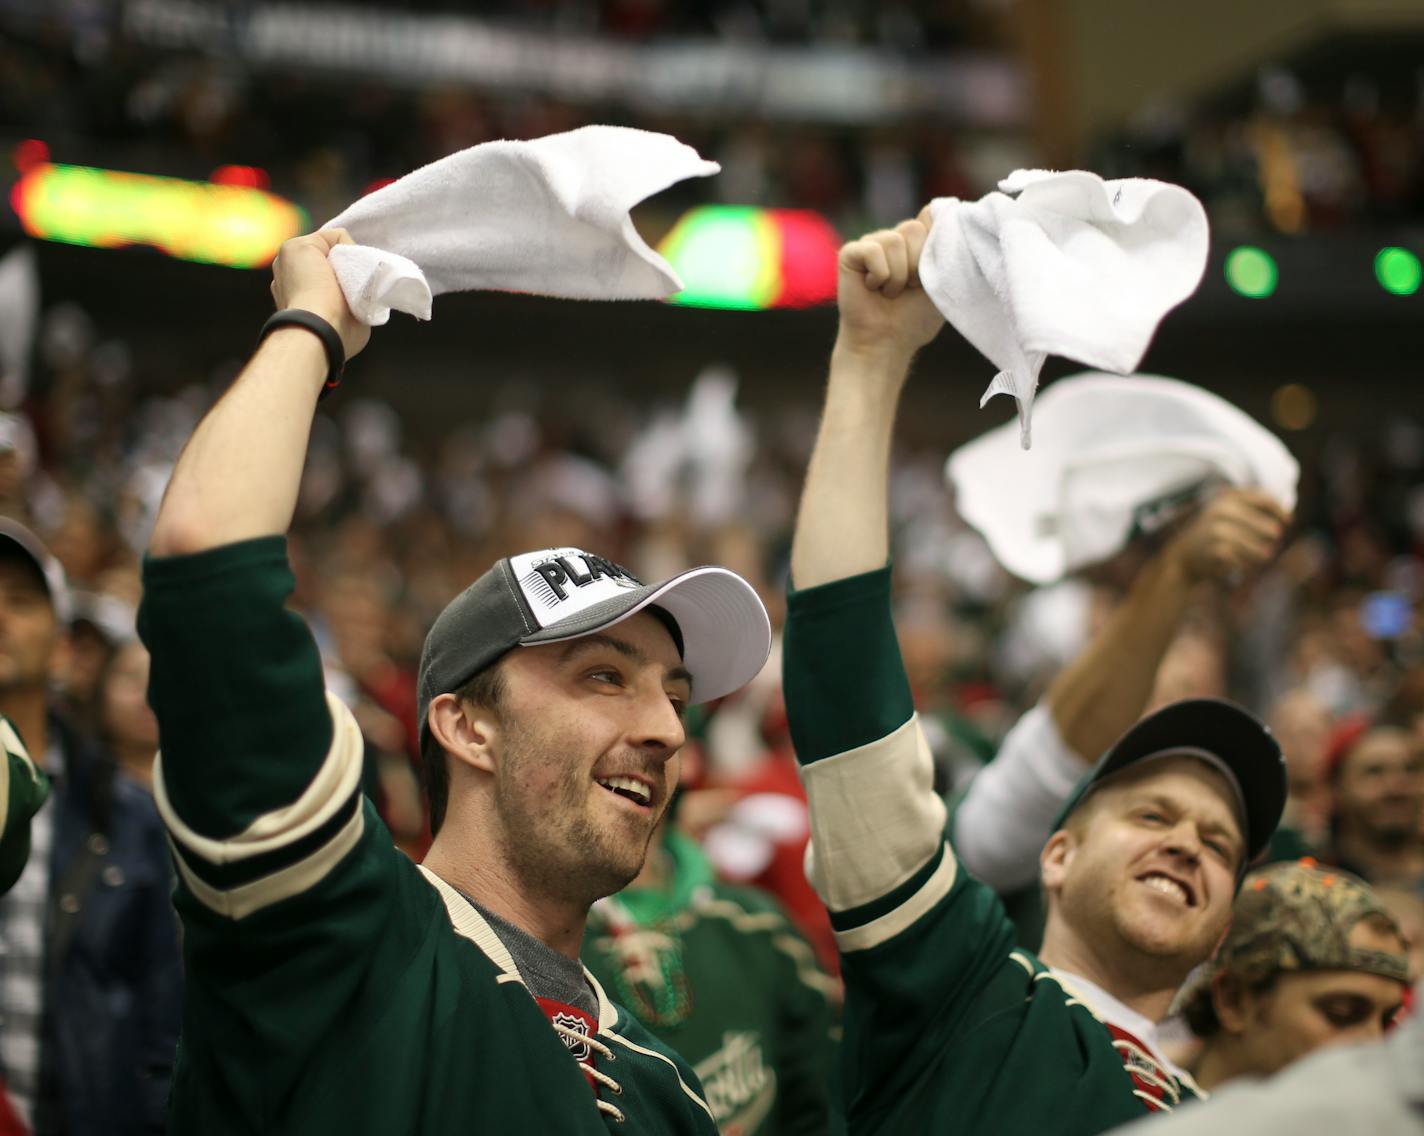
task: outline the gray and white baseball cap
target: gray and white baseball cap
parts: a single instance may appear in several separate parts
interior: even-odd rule
[[[428,706],[438,694],[453,692],[515,647],[561,642],[600,631],[652,606],[676,624],[675,638],[691,680],[693,702],[708,702],[739,689],[760,671],[770,654],[771,630],[766,610],[750,584],[729,569],[709,566],[692,569],[655,585],[644,584],[626,569],[605,558],[576,548],[555,548],[503,558],[447,605],[428,632],[420,662],[418,681],[418,716],[422,746],[426,738]]]

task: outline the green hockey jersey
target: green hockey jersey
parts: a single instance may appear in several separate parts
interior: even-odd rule
[[[1168,1072],[1128,1035],[1098,1019],[1088,1005],[1030,953],[1015,948],[1013,929],[996,894],[960,868],[946,837],[946,806],[933,790],[933,762],[914,711],[892,624],[889,568],[791,594],[783,661],[786,705],[811,807],[811,878],[832,914],[846,986],[841,1073],[849,1133],[1089,1136],[1171,1106],[1194,1089]]]
[[[723,1136],[785,1136],[792,1133],[817,1134],[827,1132],[827,1082],[831,1063],[834,981],[819,969],[812,950],[768,895],[717,880],[707,859],[693,841],[672,831],[662,843],[671,861],[671,884],[665,889],[630,889],[593,906],[582,955],[588,968],[641,1023],[694,1067]]]
[[[263,538],[190,556],[147,560],[140,630],[153,656],[150,698],[160,722],[162,751],[155,768],[155,798],[169,830],[179,876],[175,902],[183,923],[187,987],[168,1129],[177,1136],[292,1133],[307,1136],[479,1133],[714,1133],[715,1127],[692,1070],[601,994],[595,1030],[551,1024],[524,985],[508,953],[477,910],[447,885],[397,852],[360,786],[364,743],[349,710],[324,692],[319,652],[304,622],[283,606],[294,585],[282,538]]]

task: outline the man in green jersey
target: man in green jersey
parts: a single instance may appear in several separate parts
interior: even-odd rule
[[[1168,1110],[1194,1089],[1163,1055],[1154,1031],[1187,973],[1209,956],[1225,930],[1241,873],[1275,828],[1284,800],[1284,770],[1278,746],[1256,719],[1229,703],[1206,699],[1171,704],[1128,730],[1070,796],[1040,857],[1048,918],[1040,956],[1017,949],[1000,900],[959,865],[945,837],[946,807],[933,791],[931,758],[915,716],[890,614],[886,485],[895,408],[913,356],[944,324],[917,281],[918,262],[928,231],[926,217],[848,244],[840,251],[840,320],[821,427],[807,477],[795,534],[784,655],[785,697],[812,813],[811,878],[831,911],[846,982],[842,1072],[846,1121],[851,1133],[1082,1134],[1099,1133],[1151,1110]]]
[[[676,781],[686,705],[733,691],[760,670],[770,649],[769,621],[749,584],[724,569],[701,568],[648,587],[602,556],[555,548],[504,559],[446,606],[428,635],[418,675],[421,736],[435,839],[423,866],[400,855],[360,788],[363,742],[350,711],[324,691],[319,654],[304,622],[284,606],[294,584],[285,549],[315,404],[370,335],[349,311],[327,255],[347,234],[325,231],[286,242],[273,269],[277,312],[243,373],[198,426],[177,464],[150,541],[140,628],[153,657],[149,696],[160,721],[162,752],[154,768],[155,795],[174,848],[187,975],[183,1032],[172,1096],[170,1132],[190,1134],[705,1133],[716,1130],[693,1071],[608,1000],[577,961],[589,905],[635,878]]]

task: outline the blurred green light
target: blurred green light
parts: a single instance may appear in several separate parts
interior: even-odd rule
[[[769,308],[779,287],[780,239],[762,209],[737,206],[700,206],[685,214],[659,248],[686,286],[670,300],[675,304],[749,310]]]
[[[1390,247],[1381,250],[1375,258],[1374,265],[1376,277],[1385,290],[1396,295],[1412,295],[1419,290],[1424,273],[1418,256],[1404,248]]]
[[[1252,246],[1238,246],[1227,256],[1224,269],[1226,279],[1230,287],[1239,294],[1251,298],[1266,298],[1274,293],[1278,279],[1278,269],[1272,257],[1262,249]]]

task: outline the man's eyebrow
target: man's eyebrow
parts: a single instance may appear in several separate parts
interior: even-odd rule
[[[691,691],[693,680],[691,672],[684,666],[680,665],[669,670],[665,677],[665,681],[681,681],[686,683]]]
[[[641,649],[625,640],[600,632],[594,632],[571,640],[565,647],[561,654],[561,660],[567,660],[586,650],[596,647],[605,647],[614,650],[635,662],[642,663],[647,662],[647,656]]]
[[[1229,822],[1203,817],[1199,826],[1205,831],[1230,838],[1233,843],[1244,846],[1244,840],[1239,831],[1241,825],[1234,817]],[[1148,803],[1164,811],[1179,817],[1184,810],[1179,803],[1164,795],[1147,790],[1138,798],[1137,803]]]
[[[597,647],[603,647],[613,650],[639,665],[646,665],[653,662],[641,648],[623,639],[605,633],[595,632],[570,641],[561,654],[560,659],[565,662],[586,650]],[[692,683],[692,673],[684,666],[679,665],[669,669],[664,677],[664,681],[682,681],[687,683],[690,690]]]

